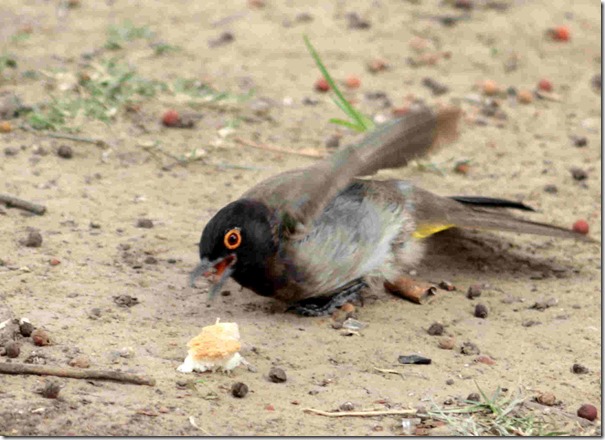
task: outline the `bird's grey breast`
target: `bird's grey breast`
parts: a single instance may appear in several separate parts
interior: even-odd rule
[[[297,267],[305,268],[302,281],[305,285],[304,289],[311,296],[324,294],[339,288],[356,279],[367,275],[379,268],[390,256],[392,252],[391,245],[400,232],[403,220],[401,214],[402,204],[383,202],[368,196],[365,184],[356,182],[335,197],[313,224],[308,234],[301,239],[291,242],[289,252]]]

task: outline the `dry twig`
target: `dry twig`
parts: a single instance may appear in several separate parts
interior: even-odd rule
[[[44,214],[47,207],[34,203],[12,196],[5,194],[0,194],[0,202],[5,203],[7,207],[13,207],[21,209],[40,215]]]
[[[353,411],[333,412],[329,412],[311,408],[304,408],[303,411],[306,412],[324,416],[329,417],[368,417],[390,415],[415,415],[417,411],[412,409],[406,410],[385,410],[363,411]]]
[[[93,380],[109,380],[140,385],[144,385],[155,386],[155,379],[145,376],[126,373],[118,371],[104,370],[91,370],[65,367],[29,364],[7,363],[0,363],[0,374],[4,374],[27,375],[31,374],[36,375],[65,377],[69,378]]]

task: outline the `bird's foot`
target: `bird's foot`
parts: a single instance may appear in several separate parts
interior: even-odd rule
[[[303,316],[307,316],[316,317],[328,315],[348,302],[359,301],[363,301],[360,292],[367,284],[362,280],[358,280],[330,296],[316,297],[307,299],[296,303],[289,307],[287,310]]]

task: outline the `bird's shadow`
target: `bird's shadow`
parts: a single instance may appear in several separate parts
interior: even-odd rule
[[[418,267],[418,271],[434,281],[440,276],[446,279],[464,275],[478,275],[491,276],[501,274],[523,279],[565,278],[580,270],[553,257],[544,257],[539,254],[541,248],[552,248],[554,239],[547,237],[535,237],[536,246],[524,247],[515,244],[513,240],[508,240],[505,234],[499,235],[483,231],[478,232],[456,229],[451,229],[437,234],[427,239],[427,244],[425,256]]]

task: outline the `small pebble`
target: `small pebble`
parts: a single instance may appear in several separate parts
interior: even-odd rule
[[[13,129],[11,123],[7,121],[0,121],[0,133],[10,133],[12,130]]]
[[[482,82],[481,87],[482,90],[485,95],[492,96],[497,94],[500,92],[500,88],[498,84],[495,81],[491,80],[486,80]]]
[[[481,400],[481,396],[478,394],[480,393],[471,393],[467,396],[466,400],[472,402],[480,402]]]
[[[316,81],[314,86],[315,90],[322,92],[326,92],[330,90],[330,86],[328,82],[325,78],[321,78]]]
[[[27,238],[24,242],[25,246],[28,247],[40,247],[43,241],[42,235],[37,231],[30,231]]]
[[[594,421],[597,417],[598,413],[596,407],[590,404],[584,404],[578,409],[577,413],[578,417],[580,417],[586,419],[590,421]]]
[[[486,355],[480,355],[475,358],[475,362],[480,363],[482,363],[488,365],[495,365],[496,363],[492,358]]]
[[[85,369],[90,367],[90,359],[85,355],[81,355],[71,359],[68,364],[72,367]]]
[[[465,355],[476,355],[480,354],[480,351],[476,344],[475,344],[471,342],[464,342],[461,347],[461,353]]]
[[[121,307],[126,307],[128,308],[133,306],[139,304],[139,302],[138,298],[125,294],[114,297],[114,303]]]
[[[246,396],[249,390],[248,386],[244,383],[241,382],[237,382],[232,385],[231,390],[232,395],[237,398],[242,398]]]
[[[473,299],[481,296],[482,290],[481,286],[479,285],[471,285],[468,289],[466,296],[469,299]]]
[[[428,328],[427,333],[432,336],[440,336],[442,335],[444,331],[444,327],[441,323],[435,322]]]
[[[584,220],[580,219],[582,220],[578,220],[573,224],[572,229],[574,231],[581,234],[586,235],[589,233],[589,227],[588,223]]]
[[[455,344],[455,339],[452,337],[447,337],[440,339],[438,343],[439,348],[447,350],[451,350],[454,348]]]
[[[147,264],[157,264],[158,260],[155,257],[151,256],[147,256],[144,261]]]
[[[19,151],[17,148],[13,147],[6,147],[4,150],[5,157],[6,156],[15,156],[17,155]]]
[[[274,383],[281,383],[286,382],[287,378],[285,371],[283,369],[276,367],[272,367],[269,372],[268,376],[270,381]]]
[[[62,158],[67,159],[71,159],[73,156],[73,150],[70,146],[66,145],[61,145],[58,149],[57,151],[57,155]]]
[[[589,373],[589,369],[586,367],[580,364],[576,364],[578,363],[572,365],[572,372],[575,374],[587,374]]]
[[[145,218],[141,218],[137,220],[137,227],[140,228],[144,228],[149,229],[154,227],[152,220]]]
[[[373,59],[368,62],[367,67],[370,72],[375,73],[383,71],[389,68],[389,65],[387,61],[379,58],[375,58],[377,59]]]
[[[547,392],[539,394],[536,398],[536,401],[541,404],[548,406],[552,406],[556,404],[557,402],[556,396],[553,393]]]
[[[235,39],[233,33],[226,31],[224,32],[223,32],[217,37],[213,39],[208,40],[208,45],[212,48],[217,47],[228,44],[234,41]]]
[[[340,411],[352,411],[355,409],[355,405],[352,402],[348,401],[340,405],[339,408]]]
[[[334,134],[329,136],[326,140],[324,144],[326,148],[333,149],[338,148],[340,145],[341,136],[337,134]]]
[[[360,87],[361,85],[361,81],[358,76],[353,75],[351,75],[346,78],[345,83],[346,87],[350,89],[356,89]]]
[[[19,326],[19,330],[22,336],[27,337],[31,336],[32,332],[34,331],[34,327],[30,322],[26,321],[22,321]]]
[[[426,87],[430,89],[434,96],[439,96],[448,92],[449,88],[444,84],[432,78],[426,77],[422,80],[422,84]]]
[[[6,352],[6,356],[9,358],[17,358],[20,354],[20,344],[14,341],[9,341],[11,342],[6,343],[4,347]]]
[[[368,21],[361,18],[360,17],[357,13],[354,12],[346,14],[346,16],[348,23],[348,28],[351,29],[368,29],[372,26],[371,25]]]
[[[517,94],[517,99],[520,103],[524,104],[528,104],[532,102],[533,102],[533,94],[530,90],[522,89],[524,90],[519,90]]]
[[[32,339],[35,345],[40,346],[45,346],[50,345],[50,337],[47,331],[46,331],[42,329],[35,329],[31,334]]]
[[[451,379],[447,379],[446,382],[447,385],[452,385],[456,382],[454,380],[450,378]]]
[[[575,167],[570,169],[570,171],[574,180],[578,181],[582,181],[587,179],[588,175],[586,171],[580,168]]]
[[[455,291],[456,289],[456,288],[451,282],[447,281],[441,281],[438,285],[438,287],[444,290],[449,291]]]
[[[547,32],[553,40],[562,42],[566,42],[569,41],[570,37],[570,31],[568,27],[563,25],[553,28],[548,30]]]
[[[45,383],[44,387],[40,390],[40,394],[44,397],[46,398],[53,399],[57,398],[60,392],[61,388],[61,387],[58,382],[51,380],[50,380]]]
[[[398,362],[402,364],[423,365],[428,365],[432,363],[432,359],[417,355],[402,355],[398,357]]]
[[[541,90],[548,92],[550,92],[553,90],[553,86],[551,82],[547,79],[541,79],[538,84],[538,88]]]
[[[479,318],[486,319],[488,315],[488,311],[487,307],[483,304],[476,304],[474,312],[474,316]]]
[[[56,259],[57,258],[53,258],[49,260],[49,264],[52,266],[56,266],[60,264],[60,260]]]
[[[354,313],[356,309],[354,305],[350,303],[347,302],[340,308],[343,312],[348,313]]]
[[[544,192],[552,194],[557,194],[558,192],[558,188],[557,186],[553,184],[549,184],[549,185],[544,186]]]
[[[584,136],[575,136],[575,135],[571,137],[571,138],[574,144],[574,146],[580,148],[580,147],[584,147],[588,145],[588,139]]]

